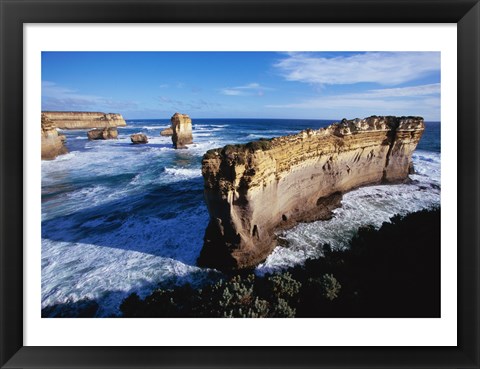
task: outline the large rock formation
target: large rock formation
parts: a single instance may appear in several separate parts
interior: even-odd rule
[[[172,140],[174,147],[178,149],[186,148],[186,145],[193,143],[192,128],[192,122],[189,116],[186,114],[175,113],[171,118],[171,126],[173,131]]]
[[[53,159],[59,155],[64,154],[68,152],[65,146],[65,135],[59,135],[55,126],[53,122],[47,118],[43,113],[41,116],[41,160],[48,160]]]
[[[360,186],[384,183],[393,183],[406,180],[412,166],[411,156],[424,130],[423,118],[417,117],[372,117],[364,119],[343,120],[324,129],[303,131],[295,135],[254,142],[244,145],[231,145],[209,151],[203,156],[202,173],[204,177],[205,197],[211,219],[205,233],[204,244],[198,264],[225,270],[252,267],[265,259],[276,245],[274,231],[291,227],[297,223],[325,219],[331,216],[331,210],[340,205],[341,194]]]
[[[109,128],[100,128],[91,130],[87,132],[87,136],[89,140],[98,140],[117,139],[118,137],[118,132],[117,128],[111,127]]]
[[[79,112],[47,111],[42,113],[55,124],[57,128],[64,129],[79,129],[102,128],[109,127],[126,126],[126,123],[121,114],[112,113],[90,112]]]

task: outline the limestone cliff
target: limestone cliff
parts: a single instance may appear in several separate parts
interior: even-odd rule
[[[365,119],[345,120],[323,129],[302,131],[298,134],[253,142],[243,145],[231,145],[209,151],[203,156],[202,167],[205,188],[204,193],[211,219],[205,233],[204,244],[198,264],[225,270],[252,267],[265,259],[275,246],[274,231],[291,227],[297,223],[325,219],[331,216],[331,211],[340,205],[341,194],[360,186],[384,183],[395,183],[407,179],[411,163],[411,156],[419,141],[424,129],[423,119],[419,117],[379,117],[373,116]]]
[[[186,148],[186,145],[193,143],[192,128],[192,122],[189,116],[186,114],[175,113],[171,118],[171,127],[173,132],[172,139],[173,144],[176,149]]]
[[[48,160],[53,159],[59,155],[64,154],[68,152],[64,144],[65,142],[65,136],[59,135],[53,122],[47,118],[43,113],[41,116],[41,160]]]
[[[121,114],[112,113],[90,112],[67,112],[59,111],[55,112],[51,111],[46,111],[41,113],[43,114],[55,124],[57,128],[64,129],[81,129],[102,128],[111,127],[126,126],[126,123]]]

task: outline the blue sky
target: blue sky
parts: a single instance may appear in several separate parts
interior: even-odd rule
[[[440,120],[440,53],[433,52],[230,52],[42,52],[42,110],[121,112],[126,119],[166,119],[176,112],[187,113],[193,118],[252,118],[349,119],[374,115],[421,115],[427,120]]]

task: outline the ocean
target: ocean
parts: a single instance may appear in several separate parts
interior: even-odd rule
[[[293,134],[307,128],[317,129],[335,122],[324,120],[227,119],[193,119],[193,143],[187,150],[173,150],[171,137],[160,137],[160,131],[170,125],[169,119],[157,120],[127,120],[127,127],[118,127],[119,140],[89,141],[85,130],[64,130],[69,153],[50,161],[42,161],[42,278],[41,283],[42,309],[48,307],[51,314],[93,301],[99,304],[94,316],[101,317],[118,315],[121,300],[134,291],[142,298],[159,286],[167,287],[188,282],[197,286],[222,277],[220,272],[195,266],[202,247],[204,232],[208,222],[208,212],[203,199],[203,179],[201,173],[201,158],[207,150],[229,144],[244,143],[257,139]],[[332,220],[301,224],[278,235],[281,244],[255,271],[258,275],[274,272],[322,255],[321,245],[328,243],[334,248],[344,248],[360,226],[369,225],[378,227],[395,214],[403,214],[440,205],[440,122],[426,122],[426,130],[413,156],[416,173],[411,176],[411,184],[369,186],[352,191],[344,195],[341,207],[335,210]],[[130,134],[144,132],[150,140],[147,145],[131,145]]]

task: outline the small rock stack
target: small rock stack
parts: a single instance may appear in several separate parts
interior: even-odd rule
[[[137,133],[139,134],[134,134],[130,136],[132,144],[144,144],[148,143],[148,139],[146,135],[141,133]]]
[[[187,114],[181,114],[177,112],[171,118],[171,125],[173,132],[172,139],[173,145],[175,149],[180,149],[187,148],[186,145],[193,143],[192,128],[192,122],[190,118]]]

